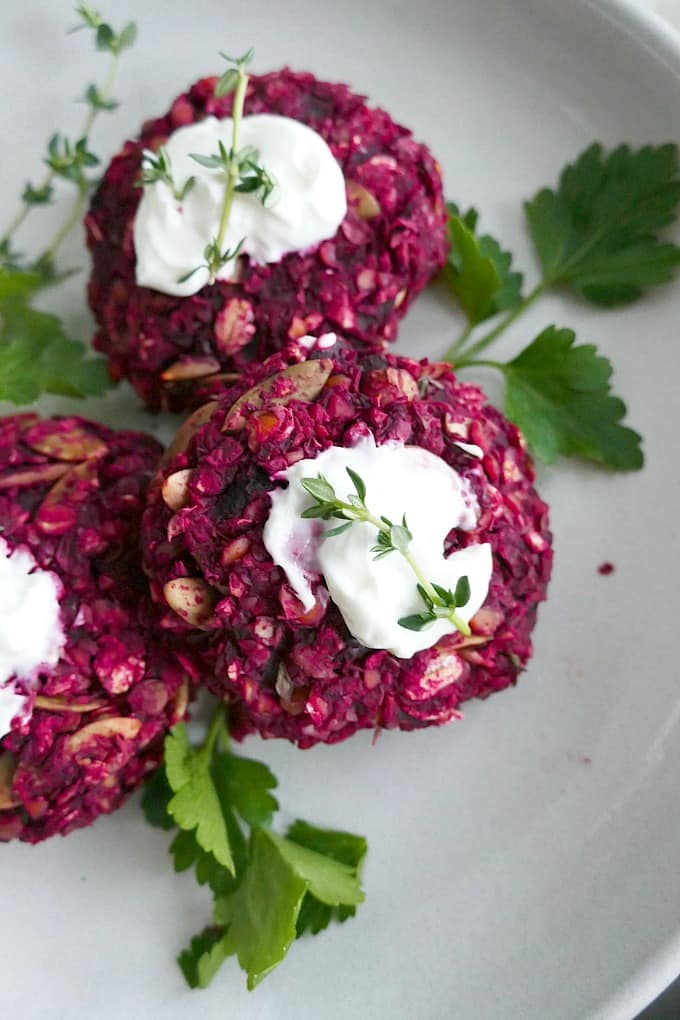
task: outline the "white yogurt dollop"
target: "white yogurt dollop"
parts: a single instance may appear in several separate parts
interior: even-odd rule
[[[240,127],[239,147],[255,147],[259,161],[276,183],[264,206],[258,197],[244,193],[235,193],[223,247],[233,249],[245,238],[241,251],[258,263],[278,262],[287,252],[307,250],[335,234],[347,211],[344,176],[328,145],[319,134],[299,121],[267,113],[244,117]],[[171,295],[186,296],[196,293],[210,280],[207,269],[200,269],[182,284],[177,281],[204,261],[204,248],[218,233],[224,193],[224,171],[202,167],[190,157],[191,153],[209,156],[218,152],[219,140],[229,150],[232,139],[232,119],[208,117],[198,123],[177,129],[166,141],[173,179],[179,191],[190,176],[196,183],[179,203],[166,183],[161,182],[145,187],[133,224],[137,283]],[[217,279],[231,279],[236,271],[236,260],[231,260],[217,275]]]
[[[17,717],[23,715],[28,699],[17,687],[17,681],[28,686],[40,670],[52,667],[57,663],[65,642],[65,636],[60,618],[60,583],[53,573],[39,569],[29,550],[21,547],[12,551],[5,540],[0,537],[0,739],[10,731],[12,721]]]
[[[408,547],[429,581],[454,590],[460,577],[467,574],[472,592],[467,605],[456,612],[467,623],[485,601],[492,573],[492,555],[489,543],[473,545],[444,557],[444,540],[452,529],[473,530],[480,512],[469,483],[439,457],[421,448],[392,443],[377,446],[370,435],[351,448],[331,447],[313,459],[303,459],[281,475],[289,487],[271,492],[272,507],[264,529],[264,544],[275,563],[285,571],[291,586],[307,611],[315,604],[309,577],[320,573],[351,634],[369,648],[386,649],[403,659],[431,646],[456,628],[447,620],[440,620],[418,633],[399,626],[398,619],[424,610],[414,573],[403,557],[396,551],[376,562],[371,549],[376,543],[376,527],[364,522],[355,522],[344,533],[324,540],[321,535],[341,522],[301,518],[302,511],[314,502],[301,485],[301,479],[323,474],[334,487],[337,497],[345,502],[354,489],[345,469],[349,467],[362,477],[367,486],[366,505],[378,517],[384,515],[397,524],[405,513],[413,539]]]

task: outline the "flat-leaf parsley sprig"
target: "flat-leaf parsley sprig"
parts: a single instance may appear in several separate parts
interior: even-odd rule
[[[494,238],[476,233],[477,215],[473,209],[462,215],[457,206],[449,204],[449,230],[452,247],[444,275],[467,316],[468,326],[444,357],[459,370],[482,364],[504,373],[507,387],[507,414],[523,429],[535,453],[549,463],[559,455],[579,455],[622,471],[643,466],[639,434],[619,424],[625,413],[625,404],[610,392],[611,363],[591,345],[575,346],[572,331],[549,326],[518,356],[506,364],[479,356],[549,289],[564,288],[601,307],[618,307],[639,299],[649,288],[669,281],[680,262],[680,247],[661,238],[660,231],[674,221],[680,200],[677,147],[671,143],[634,150],[624,144],[605,154],[600,144],[593,144],[562,171],[556,188],[543,188],[523,206],[541,268],[541,277],[529,293],[522,294],[522,276],[512,268],[512,257]],[[470,339],[480,324],[504,311],[504,315],[492,330],[478,339]]]
[[[245,238],[232,248],[224,246],[235,193],[253,194],[264,205],[274,189],[274,181],[266,169],[259,164],[259,151],[251,146],[239,149],[239,135],[244,112],[245,97],[249,78],[246,68],[252,60],[255,51],[251,48],[242,57],[234,58],[220,54],[230,64],[215,86],[215,96],[220,97],[233,93],[231,145],[229,149],[219,140],[217,154],[190,153],[190,158],[204,168],[222,171],[224,188],[218,231],[205,247],[203,254],[205,261],[179,278],[178,283],[185,282],[201,269],[208,269],[210,284],[214,282],[221,269],[239,256]],[[167,155],[162,150],[157,158],[145,153],[143,168],[142,183],[147,186],[161,180],[171,187],[176,198],[183,198],[193,183],[192,177],[180,188],[173,180]]]
[[[338,519],[344,523],[325,532],[324,540],[340,535],[357,522],[366,522],[377,529],[376,545],[371,548],[375,561],[397,551],[409,565],[417,580],[416,588],[425,608],[421,612],[398,619],[399,625],[410,630],[421,631],[439,619],[446,619],[465,636],[470,636],[470,628],[455,610],[466,606],[470,598],[470,588],[468,576],[459,579],[454,592],[428,580],[409,548],[413,538],[404,515],[400,524],[396,524],[385,516],[376,517],[366,505],[367,490],[364,480],[348,466],[346,470],[355,490],[345,501],[338,499],[334,488],[324,475],[302,479],[300,484],[315,502],[301,513],[302,518],[327,520]]]
[[[109,72],[102,86],[88,85],[84,97],[88,110],[75,142],[58,132],[50,138],[45,156],[48,171],[37,185],[27,182],[21,195],[22,205],[0,238],[0,399],[19,404],[31,402],[44,392],[75,397],[100,395],[113,385],[102,358],[89,358],[85,345],[68,337],[57,316],[33,308],[33,301],[42,290],[70,274],[58,272],[56,261],[61,245],[80,220],[91,183],[89,172],[100,163],[90,146],[90,132],[98,114],[113,109],[116,104],[111,98],[121,53],[132,45],[136,36],[136,27],[131,21],[117,34],[88,3],[79,3],[76,9],[80,17],[79,27],[93,32],[96,48],[111,55]],[[37,257],[25,258],[15,250],[15,235],[33,209],[53,203],[56,180],[63,180],[76,188],[76,196],[65,219]]]
[[[334,920],[343,921],[354,915],[364,896],[361,886],[361,872],[368,845],[362,837],[342,831],[321,829],[298,819],[282,837],[270,827],[279,804],[271,791],[278,785],[275,777],[264,763],[233,755],[229,749],[225,709],[217,707],[203,745],[192,747],[185,723],[177,724],[165,739],[165,764],[147,784],[142,802],[148,823],[165,830],[177,830],[170,848],[176,872],[193,869],[198,883],[209,887],[214,897],[213,921],[180,955],[178,962],[190,987],[206,988],[228,957],[236,956],[251,990],[283,960],[294,941],[308,931],[316,935]]]

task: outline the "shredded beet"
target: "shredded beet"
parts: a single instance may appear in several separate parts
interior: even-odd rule
[[[210,115],[229,116],[234,97],[214,98],[215,78],[204,79],[178,98],[166,115],[145,123],[138,140],[127,142],[108,168],[86,218],[87,238],[93,261],[88,297],[99,327],[94,343],[108,356],[114,377],[127,377],[149,407],[179,410],[206,400],[213,389],[224,384],[224,373],[239,371],[298,337],[337,329],[361,347],[381,348],[395,338],[398,320],[443,263],[446,251],[446,218],[440,170],[430,152],[382,110],[368,107],[363,98],[342,85],[318,81],[310,74],[285,70],[249,79],[245,114],[273,113],[294,118],[313,128],[325,139],[342,168],[347,184],[349,210],[336,235],[308,252],[290,254],[276,264],[256,265],[242,257],[240,282],[216,282],[191,297],[178,298],[136,285],[132,228],[140,194],[138,182],[143,148],[157,149],[174,130]]]
[[[155,638],[154,612],[139,563],[138,532],[146,488],[162,451],[154,439],[134,432],[114,432],[104,426],[75,417],[47,420],[27,413],[0,420],[0,522],[3,538],[11,548],[28,547],[38,566],[59,576],[63,591],[60,602],[61,620],[68,640],[55,668],[40,675],[29,693],[30,718],[22,716],[0,743],[0,841],[18,838],[31,843],[90,824],[99,815],[113,811],[161,759],[163,733],[186,714],[188,679],[198,674],[192,648],[176,648]]]
[[[303,746],[342,740],[361,728],[415,728],[444,723],[459,715],[460,704],[473,697],[484,697],[513,683],[531,656],[530,634],[550,577],[552,556],[547,507],[533,489],[534,470],[518,429],[492,408],[479,388],[459,382],[448,366],[377,354],[365,357],[341,341],[328,350],[309,350],[295,342],[251,371],[217,400],[198,410],[181,429],[150,495],[143,523],[144,545],[153,598],[163,610],[162,625],[172,632],[201,634],[214,669],[207,685],[230,704],[231,729],[238,738],[254,730],[266,737],[285,737]],[[471,621],[472,638],[455,632],[407,661],[363,646],[350,634],[319,576],[315,585],[316,605],[306,613],[263,545],[262,534],[278,472],[333,445],[351,446],[370,429],[378,444],[393,440],[422,447],[441,457],[470,482],[480,506],[480,518],[473,532],[451,531],[446,551],[481,542],[491,542],[495,566],[486,603]],[[482,460],[461,449],[459,442],[480,446]]]

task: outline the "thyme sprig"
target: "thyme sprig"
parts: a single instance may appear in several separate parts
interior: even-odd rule
[[[446,619],[465,636],[470,636],[470,628],[455,610],[466,606],[470,598],[470,583],[466,575],[459,579],[454,592],[428,580],[409,548],[413,538],[404,514],[400,524],[396,524],[385,516],[375,516],[366,504],[367,489],[364,480],[348,466],[346,471],[354,487],[354,493],[350,493],[345,501],[338,499],[334,488],[324,475],[301,479],[301,485],[315,502],[301,513],[301,517],[325,520],[338,519],[344,522],[324,533],[324,540],[342,534],[356,522],[366,522],[375,527],[378,533],[376,544],[371,550],[378,561],[396,550],[409,565],[417,580],[416,588],[425,608],[421,612],[398,619],[399,625],[412,631],[421,631],[439,619]]]
[[[234,92],[232,112],[232,138],[229,150],[220,140],[217,153],[209,154],[191,153],[190,157],[199,165],[207,169],[223,171],[224,189],[218,231],[203,251],[204,262],[181,277],[177,282],[184,283],[200,269],[207,269],[210,283],[214,282],[220,270],[240,253],[245,237],[233,248],[224,245],[235,193],[249,193],[265,205],[274,188],[274,181],[266,169],[259,164],[259,153],[253,146],[239,149],[239,136],[249,75],[244,70],[252,60],[255,51],[251,48],[243,56],[236,58],[220,53],[229,65],[215,87],[215,96],[221,97]]]
[[[165,147],[161,146],[157,153],[150,150],[144,150],[142,158],[142,173],[137,185],[141,187],[153,185],[159,182],[165,183],[170,189],[176,201],[182,202],[195,184],[196,178],[192,175],[180,187],[175,181],[173,177],[170,156]]]
[[[32,264],[47,278],[53,277],[55,257],[62,243],[81,218],[91,182],[86,172],[100,162],[89,146],[90,131],[98,114],[113,110],[116,105],[111,96],[117,75],[121,53],[133,45],[137,34],[135,23],[129,21],[118,34],[88,3],[82,2],[75,6],[81,21],[72,30],[88,29],[93,31],[96,49],[111,54],[111,63],[107,77],[101,87],[90,84],[83,95],[88,109],[79,133],[74,142],[60,133],[54,133],[50,138],[44,160],[48,170],[38,185],[27,182],[21,196],[21,206],[0,237],[0,267],[20,268],[23,261],[13,247],[13,237],[35,207],[50,204],[54,196],[54,182],[58,177],[76,186],[76,197],[67,216],[39,256]]]

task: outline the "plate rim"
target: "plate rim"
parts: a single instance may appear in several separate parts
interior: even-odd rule
[[[633,972],[623,986],[606,1001],[591,1015],[590,1020],[631,1020],[648,1007],[680,976],[680,917],[674,935],[662,942],[650,955],[644,964]],[[602,16],[636,43],[642,45],[660,58],[666,68],[680,80],[680,30],[669,20],[645,5],[648,0],[581,0],[583,7]]]

